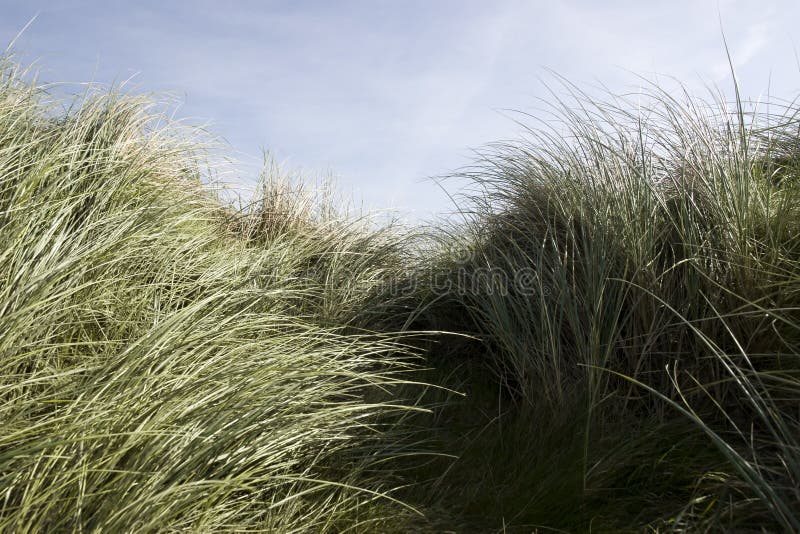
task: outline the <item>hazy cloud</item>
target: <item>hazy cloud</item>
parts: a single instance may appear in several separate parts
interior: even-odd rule
[[[29,58],[42,57],[45,79],[117,81],[136,73],[140,90],[174,90],[186,96],[181,114],[214,122],[214,129],[240,151],[243,160],[255,162],[262,146],[275,151],[279,158],[313,171],[334,171],[344,190],[360,195],[374,208],[395,205],[427,214],[447,210],[448,199],[433,183],[419,181],[469,162],[469,148],[514,135],[519,128],[497,110],[509,108],[535,112],[536,98],[546,94],[539,80],[550,67],[580,84],[597,80],[620,92],[639,82],[631,73],[673,75],[699,88],[705,82],[728,84],[729,69],[722,42],[721,21],[744,93],[757,96],[771,82],[773,93],[789,96],[800,86],[792,39],[800,9],[794,2],[693,1],[661,2],[421,2],[168,2],[116,3],[84,0],[67,2],[6,2],[0,25],[0,39],[7,41],[39,10],[41,15],[16,46]]]

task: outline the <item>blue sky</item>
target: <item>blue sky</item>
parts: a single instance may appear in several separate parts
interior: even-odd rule
[[[581,85],[601,83],[613,91],[631,90],[639,83],[634,74],[675,76],[700,92],[705,84],[731,85],[720,28],[721,19],[745,96],[756,98],[767,90],[780,97],[794,98],[800,89],[796,34],[800,1],[675,0],[668,2],[445,1],[297,2],[146,1],[142,2],[0,0],[0,41],[8,43],[35,14],[39,15],[14,47],[26,62],[39,60],[42,80],[113,83],[134,76],[135,90],[177,92],[183,102],[178,115],[211,125],[211,130],[230,143],[233,156],[242,162],[240,178],[244,183],[255,176],[262,147],[272,151],[287,169],[299,169],[311,176],[334,174],[342,192],[373,208],[400,208],[411,220],[450,210],[448,197],[428,177],[442,175],[470,162],[471,148],[517,135],[519,128],[504,110],[513,109],[536,113],[551,69]]]

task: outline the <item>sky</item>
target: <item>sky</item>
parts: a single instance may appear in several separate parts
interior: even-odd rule
[[[792,99],[800,90],[796,29],[800,14],[800,1],[715,0],[629,1],[410,0],[384,1],[143,1],[139,2],[0,0],[0,44],[9,44],[35,15],[35,20],[14,43],[14,51],[22,63],[38,62],[42,81],[119,83],[132,77],[130,89],[135,92],[168,92],[179,95],[178,117],[204,125],[230,145],[226,152],[238,161],[237,173],[226,178],[238,187],[248,187],[257,179],[262,150],[268,150],[287,171],[296,171],[308,177],[333,176],[342,194],[367,209],[392,209],[413,221],[453,210],[449,196],[462,184],[446,181],[447,193],[435,180],[471,163],[475,149],[493,141],[516,138],[522,130],[512,109],[536,115],[555,72],[591,92],[601,84],[616,93],[634,89],[642,83],[638,77],[672,76],[700,93],[707,84],[732,89],[723,32],[745,97],[756,98],[766,93]]]

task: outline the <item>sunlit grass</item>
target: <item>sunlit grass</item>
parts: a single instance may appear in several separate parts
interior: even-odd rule
[[[346,288],[343,279],[365,292],[403,262],[399,238],[389,230],[368,233],[366,221],[316,220],[301,211],[266,220],[276,182],[265,182],[261,196],[241,211],[224,207],[200,183],[199,147],[178,127],[149,112],[145,101],[111,92],[83,95],[81,107],[63,117],[48,110],[39,89],[21,82],[13,65],[5,65],[0,90],[0,251],[0,530],[20,532],[76,531],[236,530],[324,531],[358,526],[362,514],[373,524],[388,517],[374,502],[398,514],[391,487],[369,468],[383,457],[375,418],[404,408],[367,400],[370,391],[390,387],[412,363],[395,336],[368,332],[369,299]],[[299,195],[282,201],[296,208]]]

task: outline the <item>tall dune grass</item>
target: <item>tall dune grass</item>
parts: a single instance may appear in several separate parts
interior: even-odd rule
[[[648,523],[658,528],[800,528],[800,424],[797,408],[800,397],[799,307],[800,271],[800,202],[797,103],[730,103],[717,92],[709,101],[653,86],[641,93],[599,101],[565,82],[563,94],[541,125],[529,128],[523,141],[489,146],[475,166],[460,173],[477,187],[461,204],[466,223],[433,232],[439,251],[429,266],[440,278],[450,276],[452,290],[443,295],[431,288],[429,316],[439,328],[472,333],[483,341],[445,359],[441,366],[454,365],[454,358],[478,358],[510,396],[511,413],[527,412],[526,420],[570,417],[582,423],[571,430],[574,439],[582,441],[581,461],[572,465],[582,482],[571,490],[585,523],[570,524],[565,516],[544,526],[582,530],[616,515],[607,528],[638,528]],[[516,517],[537,521],[541,511],[557,507],[548,494],[549,478],[540,486],[529,478],[507,482],[513,491],[527,491],[531,498],[517,508]],[[563,453],[563,445],[548,451],[520,448],[510,473],[545,468]],[[706,447],[675,453],[681,441],[663,443],[656,435],[706,435]],[[539,425],[529,424],[529,443],[539,443]],[[647,458],[663,458],[662,467],[647,466]],[[665,486],[641,471],[659,472]],[[606,506],[596,504],[596,495],[607,495]],[[542,466],[523,467],[532,458]],[[505,423],[519,433],[520,423]],[[481,471],[473,463],[462,469]]]
[[[410,351],[393,336],[371,332],[366,302],[346,285],[369,288],[401,264],[400,236],[367,231],[365,221],[317,220],[301,213],[266,221],[265,203],[278,184],[265,182],[263,193],[240,212],[223,205],[203,186],[198,143],[148,109],[148,101],[115,93],[90,91],[73,111],[60,116],[37,85],[23,82],[16,66],[4,63],[0,83],[0,452],[0,530],[13,532],[78,531],[272,530],[298,532],[373,528],[389,517],[416,513],[393,500],[387,479],[376,477],[378,461],[385,461],[376,419],[404,407],[367,398],[401,380],[411,364]]]

